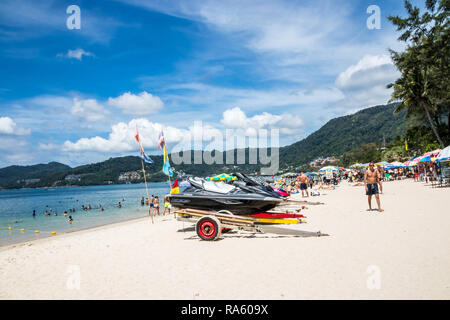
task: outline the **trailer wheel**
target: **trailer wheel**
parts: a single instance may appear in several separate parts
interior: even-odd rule
[[[196,226],[196,232],[197,234],[202,240],[211,241],[217,240],[221,235],[221,229],[220,222],[216,217],[212,216],[204,216],[197,221]]]

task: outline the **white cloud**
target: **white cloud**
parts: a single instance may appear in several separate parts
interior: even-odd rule
[[[120,154],[124,152],[137,151],[138,147],[135,137],[136,124],[138,126],[139,134],[144,147],[148,151],[157,149],[158,136],[161,130],[163,130],[167,145],[177,145],[177,149],[191,149],[195,146],[191,144],[200,140],[204,142],[215,141],[219,137],[226,137],[225,131],[212,125],[205,123],[194,123],[190,126],[181,129],[170,126],[165,126],[160,123],[155,123],[143,118],[130,120],[128,123],[122,122],[113,125],[107,138],[97,136],[89,138],[82,138],[74,142],[66,140],[63,145],[63,151],[79,152],[98,151],[113,154]],[[244,130],[247,135],[254,135],[258,129],[279,129],[281,134],[288,135],[298,135],[303,127],[303,122],[299,117],[288,114],[275,115],[265,112],[248,118],[240,108],[236,107],[225,111],[221,122],[225,128]],[[47,147],[43,145],[43,150]]]
[[[138,115],[142,115],[151,114],[155,113],[162,108],[164,104],[160,98],[144,91],[137,95],[127,92],[115,98],[108,98],[108,105],[116,107],[122,109],[123,112],[127,114]]]
[[[100,121],[105,119],[105,116],[109,114],[109,111],[107,110],[100,104],[94,99],[85,99],[73,98],[73,104],[71,110],[71,114],[89,122]]]
[[[14,120],[9,117],[0,117],[0,134],[11,135],[26,135],[30,134],[31,130],[29,129],[25,129],[18,127]]]
[[[302,119],[296,115],[286,114],[276,115],[265,112],[256,115],[252,117],[249,117],[238,107],[226,110],[223,114],[223,117],[221,123],[230,128],[243,129],[248,134],[255,134],[258,129],[279,129],[281,134],[288,135],[299,135],[303,129],[304,124]]]
[[[352,84],[352,80],[354,80],[354,77],[361,73],[363,71],[367,70],[376,69],[381,66],[389,65],[393,65],[392,61],[389,55],[366,55],[355,65],[348,67],[344,72],[340,73],[338,77],[335,82],[336,86],[340,88],[348,87]],[[391,76],[390,74],[386,76]]]
[[[61,54],[61,53],[56,56],[61,57],[65,57],[71,59],[76,59],[80,61],[82,60],[83,56],[88,56],[95,57],[94,53],[88,52],[80,48],[79,49],[71,50],[69,49],[67,53],[65,54]]]
[[[164,129],[165,138],[167,143],[177,142],[181,140],[186,131],[169,126],[164,128],[162,124],[150,122],[146,119],[141,118],[139,119],[134,119],[127,123],[120,122],[112,126],[109,135],[107,139],[98,136],[90,138],[82,138],[75,142],[67,141],[63,144],[63,149],[66,151],[98,151],[112,153],[117,153],[137,150],[137,143],[135,139],[135,135],[136,125],[138,125],[139,134],[144,147],[151,148],[156,148],[158,140],[158,135],[160,131]]]
[[[332,106],[354,111],[370,106],[387,103],[392,93],[392,89],[387,89],[386,85],[396,80],[401,75],[392,62],[388,55],[366,55],[355,64],[349,67],[338,76],[335,82],[336,87],[342,91],[346,97]]]

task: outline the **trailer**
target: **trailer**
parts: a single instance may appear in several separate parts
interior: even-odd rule
[[[176,209],[174,212],[178,221],[189,222],[194,223],[196,233],[201,240],[212,241],[219,239],[223,231],[233,230],[240,231],[246,231],[254,233],[272,233],[276,234],[306,237],[316,236],[314,237],[327,236],[319,232],[312,232],[275,227],[272,225],[281,224],[298,224],[304,222],[301,218],[272,218],[265,215],[261,217],[255,217],[236,215],[227,210],[215,211],[210,211],[194,209]]]

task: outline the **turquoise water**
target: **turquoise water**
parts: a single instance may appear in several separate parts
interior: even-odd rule
[[[0,246],[51,236],[51,232],[55,231],[58,234],[89,228],[136,218],[148,216],[148,207],[141,206],[140,199],[146,196],[145,184],[127,184],[123,185],[114,185],[79,187],[36,189],[6,190],[0,190]],[[161,206],[163,209],[163,198],[170,190],[169,183],[149,183],[149,193],[159,197]],[[91,204],[92,210],[82,210],[81,205],[87,206]],[[46,210],[52,210],[50,217],[43,214]],[[69,214],[73,217],[73,222],[69,224],[68,219]],[[118,208],[118,201],[122,202],[122,208]],[[36,217],[32,216],[32,211],[36,209]],[[99,210],[100,203],[104,211]],[[66,209],[68,216],[63,216]],[[39,234],[35,234],[35,230],[39,230]],[[53,216],[56,211],[59,216]],[[75,212],[68,211],[74,208]],[[24,232],[19,231],[24,228]]]

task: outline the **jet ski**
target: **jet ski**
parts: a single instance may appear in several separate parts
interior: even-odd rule
[[[188,178],[189,185],[183,192],[169,195],[172,206],[179,208],[186,208],[217,211],[228,210],[234,214],[243,215],[267,211],[273,209],[284,200],[277,194],[273,194],[259,187],[250,185],[243,183],[229,184],[222,182],[207,181],[200,178]]]
[[[239,187],[246,187],[251,189],[249,190],[255,190],[257,193],[256,189],[258,189],[266,194],[273,197],[279,198],[283,196],[278,191],[273,189],[271,186],[260,180],[256,178],[249,177],[249,176],[243,173],[236,173],[232,174],[239,179],[232,184],[239,185]]]

